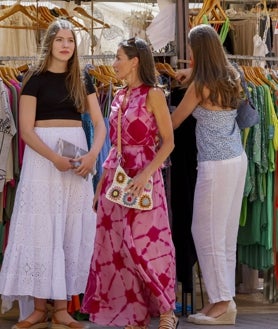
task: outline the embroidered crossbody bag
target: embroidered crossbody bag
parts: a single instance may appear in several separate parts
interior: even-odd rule
[[[126,207],[133,208],[141,210],[151,210],[153,207],[152,193],[153,189],[153,180],[152,175],[150,178],[143,191],[139,196],[134,196],[131,192],[124,190],[128,184],[133,178],[129,177],[121,165],[122,154],[121,149],[121,124],[122,108],[120,107],[119,109],[117,127],[117,151],[118,165],[115,172],[111,186],[108,189],[106,193],[106,198],[113,202],[114,202]]]

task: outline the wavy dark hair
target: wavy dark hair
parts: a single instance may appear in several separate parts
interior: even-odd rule
[[[30,77],[34,74],[38,74],[46,72],[51,62],[52,52],[52,47],[55,37],[60,30],[65,29],[71,31],[74,39],[75,45],[74,51],[72,57],[68,60],[67,71],[66,85],[70,95],[71,99],[73,100],[78,111],[82,113],[86,110],[86,91],[84,83],[84,77],[81,73],[80,65],[77,50],[77,44],[76,37],[72,23],[65,19],[58,19],[50,24],[44,36],[39,57],[38,62],[34,67],[30,69],[24,78],[22,87],[26,84]]]
[[[240,95],[240,78],[239,74],[229,61],[223,47],[219,36],[214,28],[209,25],[202,24],[192,28],[189,32],[188,37],[188,41],[191,48],[194,62],[193,67],[192,74],[188,83],[195,82],[196,94],[204,99],[203,91],[205,86],[210,92],[209,99],[213,105],[218,105],[225,108],[235,108],[238,106],[238,102]],[[221,99],[221,104],[219,104],[219,99]]]
[[[155,71],[155,64],[153,56],[150,48],[145,40],[135,37],[120,42],[118,46],[123,49],[124,52],[130,60],[135,57],[139,58],[138,74],[141,81],[146,85],[151,86],[156,86],[157,82]]]

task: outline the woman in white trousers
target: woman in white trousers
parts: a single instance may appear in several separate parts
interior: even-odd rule
[[[197,324],[235,324],[237,310],[233,298],[235,294],[235,273],[237,237],[241,207],[247,168],[247,158],[242,144],[241,133],[236,120],[237,110],[240,94],[240,75],[228,61],[219,36],[212,26],[206,25],[198,25],[189,31],[189,49],[192,65],[190,69],[180,70],[177,74],[177,79],[187,83],[187,89],[182,100],[176,109],[171,115],[174,129],[178,127],[191,113],[196,119],[196,141],[198,153],[197,157],[198,163],[197,180],[195,189],[192,228],[193,237],[204,282],[208,296],[209,302],[199,313],[189,316],[188,320]]]

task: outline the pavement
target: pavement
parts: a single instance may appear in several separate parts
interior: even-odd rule
[[[214,326],[218,329],[227,329],[231,328],[244,329],[278,329],[278,303],[267,305],[266,309],[264,306],[266,305],[256,306],[255,307],[251,305],[248,310],[247,306],[243,307],[238,307],[238,313],[236,323],[235,325],[219,325],[215,326],[205,325],[197,325],[187,322],[187,316],[179,316],[179,324],[177,329],[195,329],[199,328],[206,329],[212,329]],[[10,329],[17,321],[17,312],[13,311],[12,311],[0,316],[0,329]],[[87,321],[82,321],[86,329],[118,329],[114,327],[109,327],[101,326],[91,323]],[[159,321],[160,319],[156,318],[152,320],[149,329],[158,329]]]
[[[198,325],[187,322],[187,314],[183,315],[180,313],[175,313],[179,318],[179,324],[177,329],[210,329],[214,328],[219,329],[278,329],[278,302],[269,302],[261,289],[255,291],[252,293],[237,293],[235,300],[237,307],[237,317],[235,325]],[[19,313],[17,303],[15,303],[12,309],[4,314],[0,314],[0,329],[11,329],[12,326],[17,323]],[[108,327],[102,326],[86,321],[82,321],[86,329],[120,329],[115,327]],[[197,313],[202,307],[202,300],[199,291],[197,291],[194,305],[194,309]],[[153,318],[148,329],[158,329],[159,325],[159,318]],[[177,312],[182,312],[181,303],[176,302]],[[191,306],[187,305],[185,312],[190,312]],[[207,303],[207,297],[204,293],[204,302]],[[190,304],[191,299],[187,298],[187,304]],[[49,325],[49,329],[51,329],[51,322]]]

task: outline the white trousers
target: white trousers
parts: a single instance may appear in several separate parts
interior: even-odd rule
[[[235,280],[236,252],[238,228],[247,167],[247,158],[244,151],[241,156],[226,160],[216,161],[207,161],[198,163],[198,172],[195,190],[193,215],[192,226],[192,233],[205,286],[209,299],[210,303],[231,300],[235,295]]]

